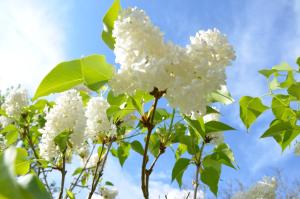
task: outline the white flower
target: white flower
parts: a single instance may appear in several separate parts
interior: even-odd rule
[[[6,113],[9,117],[13,117],[18,119],[20,117],[22,110],[25,106],[29,105],[29,99],[27,90],[20,88],[15,88],[11,90],[10,90],[8,94],[5,98],[5,100],[1,107]]]
[[[116,57],[115,61],[121,65],[121,66],[116,75],[110,83],[113,89],[115,94],[126,93],[132,94],[137,90],[145,90],[149,92],[152,91],[154,86],[155,86],[161,89],[166,89],[170,83],[170,76],[163,66],[171,63],[173,59],[168,59],[170,52],[170,46],[165,44],[163,40],[163,34],[160,32],[159,28],[154,26],[144,11],[136,8],[130,8],[122,11],[119,16],[114,25],[113,35],[116,39],[114,51]]]
[[[5,116],[0,116],[0,126],[3,128],[7,126],[12,123],[12,120],[9,118]]]
[[[294,150],[295,155],[300,156],[300,142],[296,142]]]
[[[208,100],[209,95],[214,91],[220,89],[222,85],[226,83],[225,67],[230,64],[235,57],[232,46],[227,41],[226,37],[217,30],[200,31],[193,37],[191,37],[191,44],[185,48],[169,43],[164,42],[163,35],[158,28],[153,25],[144,11],[136,8],[124,9],[115,22],[113,35],[116,39],[114,52],[116,56],[116,62],[120,64],[120,68],[117,74],[109,83],[116,94],[125,93],[132,95],[138,90],[151,91],[156,87],[161,91],[167,89],[166,97],[172,107],[180,109],[182,113],[189,114],[196,112],[200,114],[205,113],[206,105],[210,103]]]
[[[74,149],[78,150],[82,146],[84,129],[85,129],[86,119],[84,115],[84,110],[81,98],[79,94],[76,90],[70,90],[65,92],[57,98],[56,103],[53,107],[47,114],[45,118],[46,119],[46,123],[44,128],[40,130],[42,134],[40,146],[40,150],[41,156],[48,160],[56,157],[59,152],[58,148],[55,146],[54,139],[57,135],[64,131],[68,131],[72,132],[70,138],[72,144]]]
[[[6,147],[5,138],[1,133],[0,135],[0,152],[2,152]]]
[[[212,143],[214,145],[218,145],[224,142],[224,136],[223,132],[211,132],[213,133],[209,133],[208,136],[212,139],[210,143]],[[213,113],[209,114],[203,116],[204,123],[206,123],[212,121],[219,121],[219,119],[220,115],[216,113]]]
[[[248,190],[244,192],[239,192],[232,197],[232,199],[272,199],[276,198],[277,181],[276,180],[274,177],[265,177],[260,181],[258,182],[254,185]]]
[[[88,162],[87,163],[86,167],[89,168],[91,168],[96,167],[98,160],[99,162],[99,157],[98,153],[93,153],[90,158]],[[87,160],[85,160],[84,164],[85,164]]]
[[[103,198],[104,199],[115,199],[118,194],[118,190],[117,189],[113,187],[109,189],[110,188],[105,187],[101,187],[100,189],[100,193]]]
[[[91,139],[94,140],[98,138],[99,137],[110,136],[114,136],[116,133],[116,127],[107,117],[107,116],[106,112],[109,107],[109,105],[105,99],[101,97],[94,97],[89,100],[85,114],[85,115],[87,119],[87,127],[85,133],[86,137]]]
[[[83,143],[85,144],[82,144],[80,148],[79,148],[77,152],[78,152],[79,156],[84,159],[84,158],[88,157],[90,152],[89,149],[89,145],[87,143]]]

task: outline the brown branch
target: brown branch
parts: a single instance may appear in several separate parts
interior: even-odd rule
[[[73,184],[72,182],[69,189],[71,191],[76,187],[79,180],[83,173],[86,169],[88,163],[92,155],[95,148],[95,145],[94,145],[91,151],[91,152],[88,157],[85,163],[83,168],[82,169],[80,173]]]
[[[95,173],[92,184],[92,187],[88,197],[88,199],[91,199],[99,182],[100,178],[102,177],[105,164],[111,147],[113,142],[114,141],[110,140],[108,145],[106,153],[102,161],[102,159],[101,159],[104,147],[104,143],[102,144],[102,148],[99,156],[99,160],[98,160],[96,168]],[[99,169],[99,173],[97,176],[98,171]]]
[[[63,159],[62,168],[60,169],[61,175],[61,185],[60,190],[59,199],[62,199],[63,198],[64,186],[65,182],[66,170],[65,168],[66,164],[66,159],[65,155],[66,151],[65,151],[62,153],[63,155],[62,161]]]
[[[200,150],[199,159],[196,158],[195,165],[196,163],[195,178],[194,184],[195,182],[194,190],[194,194],[193,198],[196,199],[197,199],[197,192],[199,185],[199,175],[200,171],[199,171],[201,167],[201,160],[203,151],[205,144],[205,143],[203,140]]]
[[[165,91],[160,91],[155,87],[153,91],[149,93],[155,97],[154,102],[147,116],[145,115],[142,116],[141,121],[148,131],[147,133],[144,151],[143,156],[142,166],[141,173],[141,190],[142,188],[144,198],[147,199],[149,198],[149,177],[151,173],[146,167],[147,167],[148,157],[148,151],[151,134],[155,126],[154,125],[154,119],[155,113],[157,106],[158,100],[167,92]],[[153,165],[152,170],[155,164],[156,160]]]
[[[39,177],[40,173],[40,169],[42,171],[43,177],[46,187],[49,192],[51,196],[51,198],[53,198],[52,196],[51,189],[47,180],[47,176],[45,172],[44,168],[39,167],[42,165],[38,160],[40,159],[39,155],[35,149],[34,145],[31,138],[29,134],[29,128],[30,127],[26,126],[24,128],[24,133],[27,139],[27,141],[30,147],[33,152],[34,155],[37,160],[38,166],[38,170],[37,174]]]

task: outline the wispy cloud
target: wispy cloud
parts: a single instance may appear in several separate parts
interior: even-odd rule
[[[243,17],[233,16],[235,20],[234,24],[233,33],[230,37],[232,38],[237,54],[237,59],[233,67],[228,69],[228,82],[230,90],[236,99],[244,95],[257,96],[261,96],[267,92],[266,81],[263,76],[259,75],[258,70],[270,67],[283,61],[286,61],[294,65],[295,60],[300,54],[300,49],[299,45],[300,39],[300,1],[288,1],[278,0],[274,2],[257,0],[248,2],[247,7],[244,11]],[[277,166],[281,163],[287,164],[290,159],[292,150],[288,150],[283,154],[280,148],[272,138],[266,139],[259,139],[260,135],[267,129],[267,124],[273,118],[269,112],[265,116],[260,118],[250,130],[250,135],[236,135],[233,141],[231,140],[233,146],[236,150],[236,155],[237,161],[242,162],[243,171],[250,172],[253,176],[265,171],[265,169],[271,169]],[[242,129],[241,122],[235,119],[239,117],[238,102],[224,112],[228,122],[232,121]]]
[[[104,179],[113,182],[118,189],[119,193],[117,198],[142,198],[142,193],[140,187],[139,180],[135,178],[135,174],[139,174],[140,170],[137,170],[137,173],[129,173],[122,169],[120,165],[115,158],[111,156],[108,161],[107,166],[106,164],[104,175]],[[171,199],[180,199],[185,198],[189,195],[191,199],[193,191],[191,189],[187,189],[181,190],[177,188],[173,187],[164,181],[170,181],[170,175],[164,175],[160,172],[157,173],[153,173],[152,178],[150,182],[150,198],[165,198],[165,194]],[[203,199],[204,195],[202,191],[198,191],[198,199]]]
[[[65,10],[64,3],[55,0],[50,2],[31,0],[24,1],[20,0],[2,0],[0,3],[0,57],[1,62],[0,65],[1,70],[0,77],[0,89],[4,89],[12,85],[21,84],[26,88],[35,89],[42,77],[54,66],[60,61],[62,60],[65,55],[63,24],[66,15],[64,14]]]

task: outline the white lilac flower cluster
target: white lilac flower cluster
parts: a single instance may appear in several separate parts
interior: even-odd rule
[[[300,142],[296,142],[294,150],[295,155],[300,156]]]
[[[247,191],[243,192],[239,192],[232,197],[232,199],[272,199],[276,198],[277,181],[276,180],[274,177],[265,177],[260,181],[258,182],[254,185]]]
[[[98,153],[93,153],[90,157],[88,161],[89,162],[86,162],[87,160],[87,159],[82,161],[84,161],[84,165],[86,163],[86,169],[87,168],[91,168],[96,167],[98,160],[99,162],[99,157]]]
[[[164,42],[163,35],[158,27],[154,26],[144,11],[136,8],[130,8],[122,11],[119,16],[114,25],[113,35],[116,41],[114,51],[116,58],[116,62],[120,64],[120,68],[115,76],[109,83],[116,94],[125,93],[132,94],[138,90],[144,90],[150,92],[156,87],[160,90],[167,90],[166,97],[172,107],[178,107],[184,114],[191,114],[192,112],[203,113],[208,102],[208,97],[211,92],[218,90],[221,86],[225,84],[225,67],[230,64],[236,58],[232,46],[228,43],[227,38],[216,29],[205,31],[199,31],[195,36],[190,38],[191,43],[184,48],[176,45],[170,42]]]
[[[19,87],[18,88],[14,88],[11,90],[9,92],[5,99],[4,103],[1,105],[1,109],[6,113],[8,117],[4,116],[0,116],[0,123],[2,127],[4,127],[8,125],[12,122],[12,118],[17,119],[21,116],[22,110],[24,107],[29,105],[29,99],[27,90]]]
[[[211,138],[211,142],[209,143],[212,143],[214,145],[218,145],[224,142],[224,136],[223,132],[212,132],[214,133],[209,133],[209,137]],[[213,113],[209,114],[203,116],[204,123],[206,123],[212,121],[219,121],[219,119],[220,115],[216,113]]]
[[[118,194],[118,190],[116,188],[112,187],[113,188],[109,188],[105,186],[100,188],[100,193],[103,199],[115,199]]]
[[[86,123],[85,112],[83,106],[82,100],[79,94],[76,90],[69,90],[64,93],[56,99],[56,103],[52,109],[46,114],[46,123],[44,128],[40,130],[42,134],[40,145],[40,153],[46,160],[50,160],[58,155],[59,151],[58,147],[55,145],[54,138],[62,132],[67,131],[71,131],[70,140],[74,149],[77,150],[81,147],[83,140]]]
[[[111,137],[112,136],[116,135],[116,132],[117,128],[115,124],[108,119],[106,112],[109,107],[108,103],[104,98],[100,97],[94,97],[89,100],[85,114],[85,115],[87,119],[87,126],[85,132],[85,134],[86,138],[90,138],[92,140],[96,140],[99,138],[107,136]]]

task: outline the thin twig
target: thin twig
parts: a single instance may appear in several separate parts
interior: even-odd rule
[[[73,184],[72,182],[69,189],[71,192],[75,187],[76,185],[77,187],[77,184],[84,171],[85,171],[88,163],[92,155],[96,145],[93,145],[93,147],[90,154],[89,155],[85,163],[83,168],[80,173]]]
[[[63,198],[64,186],[65,182],[66,170],[65,168],[66,164],[66,159],[65,155],[66,151],[65,150],[62,154],[63,156],[62,160],[63,160],[62,164],[62,168],[60,169],[61,173],[61,185],[60,190],[59,199],[62,199]]]
[[[106,153],[102,161],[102,159],[101,158],[104,150],[104,143],[102,144],[102,148],[99,156],[99,160],[98,160],[96,168],[95,173],[92,184],[92,187],[88,197],[88,199],[91,199],[99,182],[100,179],[103,174],[104,167],[109,153],[112,145],[112,141],[109,141],[109,142]],[[98,171],[99,173],[97,176]],[[100,170],[99,168],[100,165]]]
[[[196,163],[195,161],[196,166],[195,177],[194,195],[194,197],[192,198],[197,199],[197,195],[199,184],[199,173],[200,173],[199,171],[201,167],[201,163],[202,155],[205,144],[205,142],[202,142],[202,144],[200,150],[199,159],[196,158]]]
[[[156,88],[154,88],[154,90],[149,93],[155,97],[154,102],[148,114],[148,116],[143,115],[141,119],[142,123],[143,123],[144,127],[146,127],[148,131],[147,134],[145,144],[143,156],[142,166],[141,173],[141,187],[143,194],[144,198],[147,199],[149,198],[149,177],[151,173],[146,167],[147,167],[148,157],[148,151],[151,134],[155,126],[154,122],[155,114],[158,102],[158,100],[166,93],[166,89],[165,91],[160,91]],[[156,159],[153,166],[155,165]]]
[[[38,177],[40,173],[40,169],[42,171],[43,177],[46,187],[49,192],[51,196],[51,198],[53,198],[52,196],[51,189],[47,180],[47,176],[45,172],[44,168],[40,168],[41,164],[38,160],[40,159],[38,154],[36,150],[35,149],[34,145],[31,138],[29,134],[29,130],[27,125],[25,129],[24,127],[24,132],[27,139],[27,141],[30,147],[33,152],[34,155],[37,160],[38,166],[39,164],[38,169]]]

